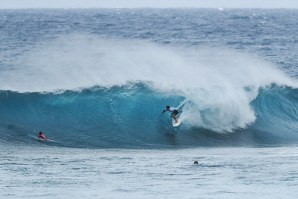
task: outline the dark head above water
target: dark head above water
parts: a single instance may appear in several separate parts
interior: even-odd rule
[[[194,164],[198,164],[198,161],[194,161]]]

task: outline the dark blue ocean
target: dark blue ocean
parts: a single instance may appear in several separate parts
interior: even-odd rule
[[[244,198],[297,198],[298,175],[297,171],[298,143],[298,10],[282,9],[99,9],[27,9],[23,10],[0,10],[0,139],[1,149],[0,194],[6,198],[193,198]],[[173,128],[169,113],[161,114],[167,104],[179,108],[181,125]],[[35,138],[40,130],[51,140],[41,143]],[[36,188],[45,191],[32,192]],[[199,165],[191,164],[198,159]]]

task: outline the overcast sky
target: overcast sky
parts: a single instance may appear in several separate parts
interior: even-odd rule
[[[184,7],[207,8],[298,8],[298,0],[0,0],[0,8],[96,8],[129,8],[144,7],[163,8]]]

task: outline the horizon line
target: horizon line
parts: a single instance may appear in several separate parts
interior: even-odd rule
[[[84,8],[80,7],[33,7],[15,8],[11,7],[1,8],[0,6],[0,10],[16,10],[35,9],[215,9],[219,10],[232,9],[259,9],[270,10],[277,9],[294,10],[298,10],[298,7],[293,8],[283,7],[182,7],[178,6],[174,7],[152,7],[146,6],[142,7],[140,6],[138,7],[82,7]]]

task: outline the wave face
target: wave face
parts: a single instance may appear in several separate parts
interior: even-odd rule
[[[80,10],[64,11],[50,10],[0,11],[1,34],[0,69],[0,141],[4,143],[14,143],[37,144],[33,138],[38,131],[44,131],[48,137],[54,141],[47,144],[69,147],[120,148],[146,148],[233,145],[247,145],[297,143],[297,70],[295,61],[297,45],[290,38],[295,38],[297,14],[280,11],[240,10],[222,11],[210,10],[152,10]],[[166,105],[180,107],[182,124],[177,128],[172,128],[170,115],[160,115]],[[278,13],[281,18],[275,20]]]
[[[139,83],[120,87],[87,89],[80,91],[67,91],[61,94],[45,93],[18,93],[9,91],[0,93],[1,102],[0,107],[1,139],[11,142],[21,142],[33,144],[37,141],[32,140],[32,136],[36,136],[38,130],[43,130],[49,137],[56,141],[49,144],[70,147],[113,148],[151,148],[176,147],[231,145],[248,145],[271,144],[297,143],[298,135],[296,131],[298,122],[297,112],[298,108],[298,90],[286,87],[272,86],[261,90],[259,95],[251,104],[257,118],[255,122],[245,128],[238,128],[232,132],[214,131],[209,120],[213,116],[215,121],[221,119],[231,121],[230,115],[222,115],[216,106],[203,109],[197,113],[200,118],[205,118],[194,125],[186,119],[182,123],[179,128],[172,128],[169,115],[161,115],[162,110],[166,104],[179,104],[185,100],[185,96],[174,96],[154,91],[144,84]],[[187,113],[186,104],[194,106],[193,102],[187,102],[182,111],[181,118]],[[214,129],[219,128],[215,125]],[[211,126],[208,130],[207,126]]]

